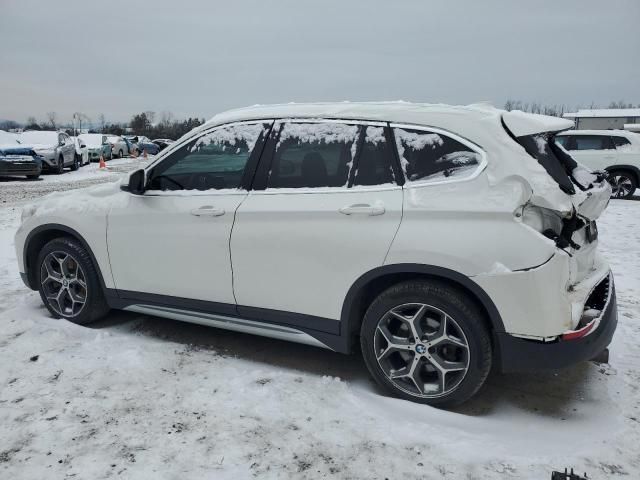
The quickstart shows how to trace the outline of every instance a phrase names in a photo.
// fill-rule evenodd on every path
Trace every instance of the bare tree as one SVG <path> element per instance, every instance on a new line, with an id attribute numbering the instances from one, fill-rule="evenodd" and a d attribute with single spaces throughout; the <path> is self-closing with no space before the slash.
<path id="1" fill-rule="evenodd" d="M 106 122 L 105 115 L 102 113 L 100 113 L 98 117 L 98 121 L 100 128 L 100 132 L 103 132 L 105 128 Z"/>
<path id="2" fill-rule="evenodd" d="M 56 112 L 49 112 L 45 115 L 47 115 L 48 126 L 53 130 L 57 130 L 57 116 Z"/>

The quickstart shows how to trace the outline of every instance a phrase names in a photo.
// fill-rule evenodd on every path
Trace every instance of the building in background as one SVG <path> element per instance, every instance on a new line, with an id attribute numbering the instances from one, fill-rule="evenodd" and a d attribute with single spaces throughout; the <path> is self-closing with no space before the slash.
<path id="1" fill-rule="evenodd" d="M 631 131 L 640 131 L 640 108 L 629 108 L 625 109 L 581 109 L 573 113 L 565 113 L 562 117 L 574 120 L 576 129 L 580 130 L 591 129 L 595 130 L 624 129 Z"/>

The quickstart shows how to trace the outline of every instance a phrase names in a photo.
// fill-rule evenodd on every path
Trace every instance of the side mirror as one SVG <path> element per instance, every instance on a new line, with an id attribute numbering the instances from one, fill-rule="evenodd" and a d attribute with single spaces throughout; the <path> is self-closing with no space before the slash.
<path id="1" fill-rule="evenodd" d="M 85 143 L 81 143 L 80 146 L 80 148 L 86 148 L 87 146 Z"/>
<path id="2" fill-rule="evenodd" d="M 145 169 L 140 169 L 133 172 L 129 175 L 128 181 L 120 185 L 121 190 L 129 192 L 133 194 L 140 195 L 144 193 L 145 185 Z"/>

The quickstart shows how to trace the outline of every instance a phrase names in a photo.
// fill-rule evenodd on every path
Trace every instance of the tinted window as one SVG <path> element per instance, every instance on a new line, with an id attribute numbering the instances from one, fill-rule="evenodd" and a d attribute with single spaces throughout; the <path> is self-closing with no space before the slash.
<path id="1" fill-rule="evenodd" d="M 396 184 L 394 177 L 391 161 L 390 154 L 384 133 L 384 127 L 367 126 L 362 151 L 358 154 L 357 165 L 353 185 L 359 185 L 364 186 L 371 185 Z"/>
<path id="2" fill-rule="evenodd" d="M 569 137 L 565 136 L 556 136 L 555 139 L 556 143 L 566 149 L 569 149 Z"/>
<path id="3" fill-rule="evenodd" d="M 616 136 L 612 136 L 611 138 L 616 148 L 623 149 L 627 148 L 626 147 L 631 145 L 631 143 L 627 138 Z"/>
<path id="4" fill-rule="evenodd" d="M 356 143 L 360 126 L 337 123 L 286 123 L 281 126 L 267 183 L 267 188 L 287 188 L 346 187 L 355 154 Z"/>
<path id="5" fill-rule="evenodd" d="M 240 186 L 246 164 L 254 147 L 264 130 L 268 126 L 261 124 L 252 124 L 248 125 L 237 125 L 221 128 L 206 134 L 187 144 L 169 156 L 153 169 L 150 182 L 149 189 L 154 190 L 187 190 L 232 189 Z"/>
<path id="6" fill-rule="evenodd" d="M 610 141 L 610 137 L 606 136 L 590 135 L 577 135 L 573 137 L 573 145 L 575 150 L 599 150 L 612 149 L 613 147 Z"/>
<path id="7" fill-rule="evenodd" d="M 459 142 L 445 135 L 418 130 L 395 128 L 394 133 L 403 171 L 408 182 L 420 181 L 438 181 L 463 178 L 472 174 L 479 166 L 481 159 L 480 154 Z"/>

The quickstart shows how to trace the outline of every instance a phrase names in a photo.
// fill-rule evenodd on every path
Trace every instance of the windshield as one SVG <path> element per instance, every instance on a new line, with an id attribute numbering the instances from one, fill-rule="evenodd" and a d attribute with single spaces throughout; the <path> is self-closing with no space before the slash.
<path id="1" fill-rule="evenodd" d="M 21 143 L 26 144 L 57 145 L 58 143 L 58 133 L 50 131 L 28 131 L 22 133 L 20 139 Z"/>
<path id="2" fill-rule="evenodd" d="M 121 138 L 117 136 L 110 136 L 108 137 L 107 137 L 109 142 L 120 142 L 121 140 Z"/>
<path id="3" fill-rule="evenodd" d="M 88 147 L 92 147 L 94 148 L 99 147 L 102 145 L 103 135 L 99 134 L 83 134 L 79 136 L 85 143 Z"/>

